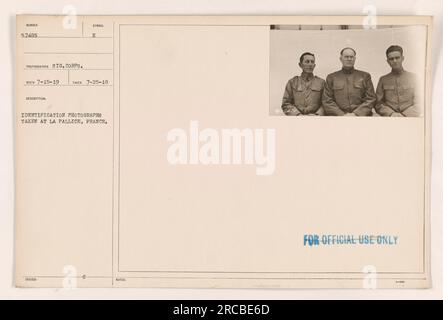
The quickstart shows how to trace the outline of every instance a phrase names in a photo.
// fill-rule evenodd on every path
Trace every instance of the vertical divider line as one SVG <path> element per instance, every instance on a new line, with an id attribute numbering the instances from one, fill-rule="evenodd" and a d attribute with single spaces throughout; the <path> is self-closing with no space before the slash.
<path id="1" fill-rule="evenodd" d="M 113 76 L 112 85 L 113 94 L 112 92 L 113 99 L 112 106 L 112 166 L 112 211 L 112 221 L 111 238 L 112 236 L 111 245 L 111 271 L 112 275 L 111 282 L 112 286 L 114 286 L 114 209 L 115 205 L 114 196 L 115 190 L 114 186 L 115 164 L 114 158 L 115 152 L 115 85 L 114 87 L 115 69 L 114 51 L 115 45 L 115 32 L 114 34 L 115 21 L 113 21 L 113 25 L 112 40 L 113 44 L 112 57 L 112 78 Z"/>

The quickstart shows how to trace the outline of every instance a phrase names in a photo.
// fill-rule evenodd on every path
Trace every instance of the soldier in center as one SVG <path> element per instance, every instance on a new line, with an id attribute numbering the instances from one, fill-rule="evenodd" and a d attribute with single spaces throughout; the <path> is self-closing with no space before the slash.
<path id="1" fill-rule="evenodd" d="M 376 96 L 370 74 L 366 72 L 354 69 L 356 57 L 356 51 L 348 47 L 340 51 L 340 60 L 342 64 L 342 69 L 327 76 L 322 99 L 325 115 L 336 116 L 372 116 L 372 109 L 376 103 Z"/>

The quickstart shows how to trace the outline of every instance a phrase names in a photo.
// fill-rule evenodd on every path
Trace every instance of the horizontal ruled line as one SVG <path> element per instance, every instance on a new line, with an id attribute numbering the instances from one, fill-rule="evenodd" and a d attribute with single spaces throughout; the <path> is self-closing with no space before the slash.
<path id="1" fill-rule="evenodd" d="M 24 52 L 24 54 L 114 54 L 111 52 Z"/>
<path id="2" fill-rule="evenodd" d="M 86 276 L 88 275 L 82 276 L 67 276 L 47 275 L 33 275 L 31 276 L 23 276 L 23 278 L 81 278 L 85 279 L 96 278 L 112 278 L 112 276 Z"/>
<path id="3" fill-rule="evenodd" d="M 44 86 L 49 87 L 54 87 L 71 86 L 76 87 L 80 86 L 89 87 L 97 87 L 99 86 L 104 87 L 108 86 L 112 87 L 112 85 L 74 85 L 76 84 L 68 85 L 69 84 L 63 85 L 34 85 L 26 84 L 23 86 L 29 86 L 40 87 Z"/>
<path id="4" fill-rule="evenodd" d="M 77 39 L 79 38 L 80 39 L 84 38 L 89 39 L 95 39 L 93 38 L 100 39 L 112 39 L 112 37 L 110 36 L 101 36 L 103 37 L 95 36 L 96 37 L 88 36 L 39 36 L 35 37 L 24 37 L 21 39 L 32 39 L 47 38 L 51 38 L 55 39 L 60 38 L 68 39 L 72 38 Z"/>
<path id="5" fill-rule="evenodd" d="M 169 270 L 151 270 L 147 271 L 147 270 L 142 271 L 138 270 L 118 270 L 119 272 L 148 273 L 197 273 L 195 274 L 202 273 L 227 274 L 229 273 L 248 274 L 255 274 L 259 273 L 264 274 L 364 274 L 366 275 L 370 273 L 361 272 L 355 271 L 341 271 L 337 272 L 331 271 L 221 271 L 211 270 L 199 271 L 179 270 L 175 271 Z M 422 275 L 426 273 L 422 272 L 385 272 L 381 271 L 375 273 L 380 274 L 408 274 L 413 275 L 417 274 Z"/>
<path id="6" fill-rule="evenodd" d="M 89 71 L 111 71 L 114 69 L 103 69 L 85 68 L 24 68 L 24 70 L 41 71 L 67 71 L 65 70 L 74 71 L 84 71 L 82 70 Z"/>
<path id="7" fill-rule="evenodd" d="M 347 277 L 349 278 L 341 277 L 187 277 L 178 277 L 150 276 L 142 276 L 138 277 L 134 276 L 118 276 L 115 278 L 141 279 L 200 279 L 239 280 L 365 280 L 365 277 Z M 427 280 L 427 278 L 406 278 L 378 277 L 377 280 Z M 23 278 L 66 278 L 66 276 L 23 276 Z M 85 279 L 98 278 L 114 278 L 110 276 L 77 276 L 71 278 L 81 278 Z"/>

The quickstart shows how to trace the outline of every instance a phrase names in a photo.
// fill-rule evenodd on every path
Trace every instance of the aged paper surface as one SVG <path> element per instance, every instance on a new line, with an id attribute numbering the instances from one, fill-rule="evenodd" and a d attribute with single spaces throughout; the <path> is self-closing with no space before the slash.
<path id="1" fill-rule="evenodd" d="M 293 288 L 425 288 L 430 286 L 429 251 L 430 77 L 431 17 L 378 17 L 377 28 L 366 28 L 364 17 L 229 16 L 45 16 L 17 15 L 16 206 L 16 285 L 20 287 L 216 287 Z M 280 105 L 287 80 L 300 73 L 299 57 L 304 51 L 316 56 L 314 74 L 323 79 L 341 69 L 340 49 L 349 48 L 356 54 L 355 69 L 365 71 L 349 85 L 339 79 L 329 85 L 336 98 L 345 90 L 352 117 L 338 117 L 327 114 L 293 117 Z M 391 45 L 402 45 L 405 70 L 416 76 L 416 84 L 393 77 L 393 83 L 381 83 L 376 102 L 375 92 L 380 77 L 391 72 L 384 51 Z M 399 117 L 378 115 L 377 104 L 396 96 L 401 109 L 415 90 L 416 114 L 398 109 Z M 354 100 L 367 99 L 372 116 L 354 116 Z M 311 98 L 319 91 L 319 105 L 326 101 L 322 89 L 311 85 Z M 306 89 L 301 85 L 294 87 L 294 95 Z"/>

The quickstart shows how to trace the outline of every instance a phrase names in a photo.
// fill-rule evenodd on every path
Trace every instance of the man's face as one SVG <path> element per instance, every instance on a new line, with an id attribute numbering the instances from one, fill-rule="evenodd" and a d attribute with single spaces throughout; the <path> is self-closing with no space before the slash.
<path id="1" fill-rule="evenodd" d="M 404 60 L 404 56 L 398 51 L 392 51 L 394 52 L 390 52 L 387 56 L 387 61 L 390 66 L 393 70 L 400 70 L 402 69 L 402 65 Z"/>
<path id="2" fill-rule="evenodd" d="M 315 60 L 314 56 L 310 55 L 305 55 L 303 58 L 302 62 L 299 63 L 299 65 L 305 73 L 313 73 L 315 66 Z"/>
<path id="3" fill-rule="evenodd" d="M 347 50 L 344 50 L 340 57 L 340 61 L 342 62 L 343 67 L 348 68 L 354 67 L 355 62 L 356 58 L 354 51 L 350 49 L 345 49 Z"/>

